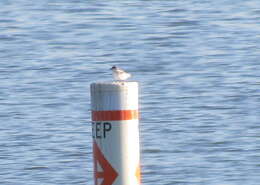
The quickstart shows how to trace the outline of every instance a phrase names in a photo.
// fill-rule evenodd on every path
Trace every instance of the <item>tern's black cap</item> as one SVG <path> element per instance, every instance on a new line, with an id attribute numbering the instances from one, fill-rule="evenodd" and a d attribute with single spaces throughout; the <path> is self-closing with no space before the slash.
<path id="1" fill-rule="evenodd" d="M 110 69 L 112 70 L 117 68 L 118 67 L 114 66 Z"/>

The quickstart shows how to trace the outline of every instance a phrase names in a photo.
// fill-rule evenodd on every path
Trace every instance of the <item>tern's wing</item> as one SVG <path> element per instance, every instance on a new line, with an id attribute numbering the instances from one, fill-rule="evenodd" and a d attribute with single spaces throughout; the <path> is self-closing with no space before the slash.
<path id="1" fill-rule="evenodd" d="M 121 69 L 117 69 L 117 72 L 120 73 L 125 73 L 125 71 Z"/>

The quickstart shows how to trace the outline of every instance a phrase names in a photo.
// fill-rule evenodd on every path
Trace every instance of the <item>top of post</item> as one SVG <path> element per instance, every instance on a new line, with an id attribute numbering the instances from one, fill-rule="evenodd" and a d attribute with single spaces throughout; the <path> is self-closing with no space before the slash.
<path id="1" fill-rule="evenodd" d="M 100 82 L 92 83 L 91 86 L 91 106 L 93 111 L 114 110 L 137 110 L 138 108 L 138 83 L 136 82 L 122 81 L 116 81 L 112 82 Z"/>
<path id="2" fill-rule="evenodd" d="M 122 91 L 132 89 L 138 89 L 138 82 L 132 81 L 113 81 L 111 82 L 96 82 L 91 84 L 91 90 L 93 90 L 98 91 L 99 89 L 103 91 Z"/>

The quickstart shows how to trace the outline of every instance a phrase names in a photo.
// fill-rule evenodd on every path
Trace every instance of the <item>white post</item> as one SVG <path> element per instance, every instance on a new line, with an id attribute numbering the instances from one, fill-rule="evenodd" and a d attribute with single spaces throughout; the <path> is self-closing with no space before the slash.
<path id="1" fill-rule="evenodd" d="M 93 155 L 94 165 L 94 175 L 95 185 L 141 185 L 140 164 L 139 130 L 138 92 L 138 82 L 110 82 L 108 83 L 95 83 L 91 84 L 91 96 L 92 118 Z"/>

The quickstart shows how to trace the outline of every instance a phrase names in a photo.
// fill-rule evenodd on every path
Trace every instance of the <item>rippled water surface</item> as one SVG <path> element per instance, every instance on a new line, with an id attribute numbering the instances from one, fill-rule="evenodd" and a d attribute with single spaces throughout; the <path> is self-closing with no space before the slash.
<path id="1" fill-rule="evenodd" d="M 118 65 L 133 74 L 133 80 L 140 81 L 141 91 L 141 115 L 142 177 L 144 185 L 236 185 L 240 184 L 259 185 L 260 177 L 260 2 L 256 0 L 221 0 L 217 1 L 201 0 L 153 0 L 149 1 L 141 0 L 108 1 L 58 0 L 27 1 L 23 0 L 0 0 L 0 105 L 0 184 L 7 185 L 92 185 L 92 141 L 91 134 L 89 84 L 97 81 L 112 80 L 109 68 L 113 65 Z"/>

